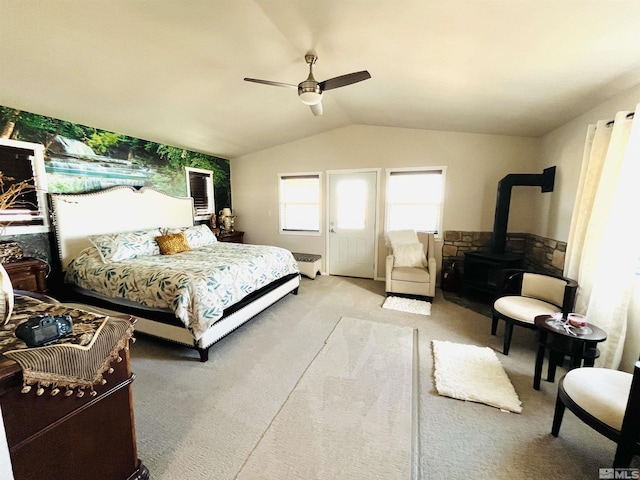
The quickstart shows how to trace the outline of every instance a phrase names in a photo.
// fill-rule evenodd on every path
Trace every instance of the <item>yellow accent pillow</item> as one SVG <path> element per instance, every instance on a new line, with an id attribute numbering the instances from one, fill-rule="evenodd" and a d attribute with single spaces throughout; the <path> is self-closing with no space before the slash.
<path id="1" fill-rule="evenodd" d="M 162 255 L 167 255 L 179 253 L 191 250 L 183 231 L 179 233 L 171 234 L 161 236 L 154 238 L 157 242 Z"/>

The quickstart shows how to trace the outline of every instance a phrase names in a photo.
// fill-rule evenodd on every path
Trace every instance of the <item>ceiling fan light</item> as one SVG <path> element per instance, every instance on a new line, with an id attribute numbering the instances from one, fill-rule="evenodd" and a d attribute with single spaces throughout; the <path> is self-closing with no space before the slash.
<path id="1" fill-rule="evenodd" d="M 315 91 L 308 91 L 299 93 L 299 97 L 302 102 L 307 105 L 315 105 L 321 102 L 322 98 L 322 94 Z"/>

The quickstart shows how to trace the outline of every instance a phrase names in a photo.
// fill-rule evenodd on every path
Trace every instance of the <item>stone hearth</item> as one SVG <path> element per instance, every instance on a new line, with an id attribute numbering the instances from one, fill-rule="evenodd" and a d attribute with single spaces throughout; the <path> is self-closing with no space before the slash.
<path id="1" fill-rule="evenodd" d="M 566 243 L 552 239 L 544 238 L 533 234 L 521 233 L 507 233 L 505 254 L 523 257 L 522 266 L 532 271 L 557 275 L 562 275 L 563 271 L 566 248 Z M 442 270 L 447 271 L 451 264 L 455 263 L 459 288 L 463 277 L 465 253 L 472 252 L 491 253 L 491 244 L 492 232 L 456 231 L 450 230 L 443 233 Z"/>

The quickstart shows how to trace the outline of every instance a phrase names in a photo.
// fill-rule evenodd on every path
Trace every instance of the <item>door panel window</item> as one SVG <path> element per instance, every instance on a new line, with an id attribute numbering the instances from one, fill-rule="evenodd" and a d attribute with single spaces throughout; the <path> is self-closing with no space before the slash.
<path id="1" fill-rule="evenodd" d="M 342 180 L 337 186 L 337 195 L 339 203 L 341 207 L 338 212 L 337 227 L 341 229 L 346 229 L 361 230 L 365 228 L 367 193 L 367 186 L 365 181 L 359 180 Z"/>

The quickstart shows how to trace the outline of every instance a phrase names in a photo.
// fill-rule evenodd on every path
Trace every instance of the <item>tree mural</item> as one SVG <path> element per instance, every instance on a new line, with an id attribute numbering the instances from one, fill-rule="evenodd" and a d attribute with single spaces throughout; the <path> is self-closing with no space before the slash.
<path id="1" fill-rule="evenodd" d="M 152 186 L 167 193 L 182 196 L 186 195 L 186 184 L 184 167 L 194 167 L 213 171 L 216 208 L 231 206 L 229 161 L 221 158 L 81 125 L 0 105 L 0 137 L 42 144 L 45 148 L 45 164 L 49 191 L 56 193 L 86 192 L 115 185 Z"/>

